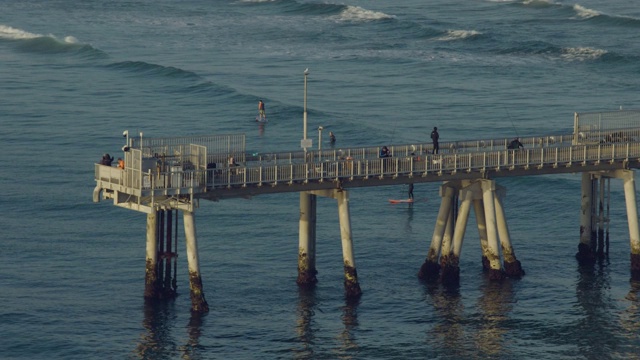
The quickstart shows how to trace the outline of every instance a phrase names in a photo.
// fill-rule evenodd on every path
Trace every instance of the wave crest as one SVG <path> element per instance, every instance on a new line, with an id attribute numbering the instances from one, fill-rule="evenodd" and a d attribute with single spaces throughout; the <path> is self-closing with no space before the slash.
<path id="1" fill-rule="evenodd" d="M 586 8 L 580 5 L 576 4 L 572 7 L 576 12 L 578 17 L 585 19 L 587 19 L 602 15 L 602 13 L 598 11 Z"/>
<path id="2" fill-rule="evenodd" d="M 0 38 L 12 40 L 34 39 L 35 38 L 43 37 L 43 35 L 31 33 L 23 30 L 13 28 L 9 26 L 0 25 Z"/>
<path id="3" fill-rule="evenodd" d="M 564 59 L 570 61 L 582 61 L 599 59 L 604 55 L 608 53 L 608 51 L 602 49 L 598 49 L 587 47 L 576 47 L 574 48 L 563 48 L 560 56 Z"/>
<path id="4" fill-rule="evenodd" d="M 482 34 L 481 32 L 474 30 L 449 30 L 445 33 L 446 34 L 436 39 L 442 41 L 451 41 L 472 38 L 476 37 Z"/>
<path id="5" fill-rule="evenodd" d="M 397 17 L 383 13 L 365 9 L 357 6 L 346 6 L 341 12 L 341 13 L 332 17 L 335 20 L 341 21 L 362 22 L 382 20 L 393 19 Z"/>

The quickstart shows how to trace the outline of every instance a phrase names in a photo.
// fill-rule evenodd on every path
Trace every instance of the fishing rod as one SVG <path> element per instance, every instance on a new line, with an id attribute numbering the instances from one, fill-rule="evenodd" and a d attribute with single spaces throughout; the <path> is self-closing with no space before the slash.
<path id="1" fill-rule="evenodd" d="M 509 119 L 513 128 L 515 133 L 516 133 L 517 138 L 520 138 L 519 134 L 511 116 L 507 108 L 505 107 L 503 107 L 508 116 Z"/>

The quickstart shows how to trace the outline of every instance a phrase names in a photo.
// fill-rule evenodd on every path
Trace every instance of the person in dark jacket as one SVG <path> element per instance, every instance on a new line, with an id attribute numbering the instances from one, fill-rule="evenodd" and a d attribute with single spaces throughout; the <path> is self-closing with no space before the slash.
<path id="1" fill-rule="evenodd" d="M 519 141 L 519 138 L 516 138 L 510 142 L 508 146 L 508 149 L 517 149 L 524 148 L 523 144 Z"/>
<path id="2" fill-rule="evenodd" d="M 430 137 L 431 137 L 433 144 L 433 154 L 438 154 L 439 148 L 439 134 L 437 130 L 437 127 L 434 127 L 432 132 L 431 133 Z"/>
<path id="3" fill-rule="evenodd" d="M 391 154 L 389 149 L 385 146 L 383 146 L 380 151 L 379 157 L 382 158 L 391 157 Z"/>
<path id="4" fill-rule="evenodd" d="M 102 158 L 100 164 L 102 165 L 111 166 L 112 162 L 113 162 L 114 158 L 112 157 L 107 153 L 105 153 Z"/>

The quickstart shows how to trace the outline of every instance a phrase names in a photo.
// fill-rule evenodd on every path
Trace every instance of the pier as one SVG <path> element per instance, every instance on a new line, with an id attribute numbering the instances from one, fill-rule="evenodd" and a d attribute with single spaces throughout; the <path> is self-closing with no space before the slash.
<path id="1" fill-rule="evenodd" d="M 497 183 L 503 177 L 532 176 L 565 173 L 582 174 L 580 224 L 576 224 L 577 260 L 589 265 L 608 252 L 609 196 L 609 180 L 623 180 L 630 240 L 631 278 L 640 279 L 640 246 L 634 169 L 640 168 L 640 111 L 621 111 L 574 114 L 572 133 L 521 137 L 522 149 L 507 149 L 512 138 L 505 138 L 442 142 L 438 153 L 434 155 L 431 143 L 388 145 L 391 157 L 380 158 L 380 147 L 304 150 L 253 155 L 246 151 L 244 134 L 160 138 L 132 137 L 125 130 L 124 169 L 95 163 L 94 203 L 109 199 L 116 206 L 146 214 L 146 272 L 144 296 L 149 300 L 175 297 L 177 287 L 175 282 L 179 216 L 182 211 L 193 312 L 208 312 L 199 266 L 195 214 L 202 199 L 221 203 L 228 198 L 249 198 L 260 195 L 293 192 L 300 194 L 297 284 L 302 287 L 313 287 L 316 282 L 316 204 L 318 195 L 336 200 L 342 244 L 345 297 L 358 298 L 360 294 L 349 208 L 349 192 L 354 188 L 439 182 L 441 202 L 429 246 L 425 246 L 426 259 L 422 265 L 416 265 L 417 276 L 424 280 L 455 284 L 459 281 L 459 259 L 470 212 L 474 211 L 483 256 L 482 265 L 492 279 L 498 281 L 506 277 L 522 277 L 525 273 L 512 245 L 503 202 L 507 190 Z"/>

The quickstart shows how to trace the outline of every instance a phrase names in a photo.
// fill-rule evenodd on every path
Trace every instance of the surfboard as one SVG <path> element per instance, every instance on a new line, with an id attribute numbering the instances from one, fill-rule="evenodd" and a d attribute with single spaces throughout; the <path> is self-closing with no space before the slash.
<path id="1" fill-rule="evenodd" d="M 406 203 L 411 203 L 427 201 L 427 198 L 424 198 L 420 199 L 388 199 L 389 203 L 393 204 Z"/>
<path id="2" fill-rule="evenodd" d="M 262 123 L 266 123 L 269 121 L 266 118 L 262 120 L 261 120 L 259 116 L 258 115 L 255 119 L 256 122 Z"/>
<path id="3" fill-rule="evenodd" d="M 389 199 L 388 201 L 393 204 L 404 203 L 412 203 L 415 201 L 412 199 Z"/>

